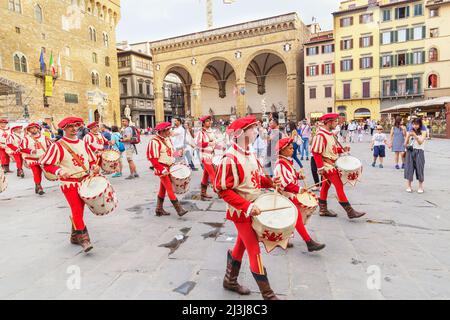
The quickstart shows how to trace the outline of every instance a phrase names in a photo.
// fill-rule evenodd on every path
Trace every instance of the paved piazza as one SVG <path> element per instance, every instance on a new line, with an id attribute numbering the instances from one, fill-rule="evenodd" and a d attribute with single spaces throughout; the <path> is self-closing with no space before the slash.
<path id="1" fill-rule="evenodd" d="M 80 252 L 80 248 L 69 243 L 70 224 L 67 204 L 56 183 L 44 182 L 47 194 L 42 198 L 35 195 L 30 171 L 26 171 L 27 178 L 22 182 L 12 175 L 8 176 L 10 184 L 8 190 L 0 195 L 0 299 L 261 299 L 248 267 L 248 262 L 245 256 L 240 281 L 252 289 L 251 296 L 241 297 L 222 289 L 227 249 L 232 247 L 237 233 L 232 224 L 224 220 L 224 203 L 216 198 L 213 202 L 201 202 L 195 199 L 199 191 L 200 172 L 195 172 L 190 193 L 183 200 L 190 213 L 181 220 L 167 204 L 172 216 L 158 219 L 154 214 L 158 180 L 148 168 L 144 155 L 146 142 L 140 145 L 138 165 L 142 178 L 130 182 L 123 179 L 112 180 L 120 201 L 119 210 L 107 217 L 96 217 L 87 211 L 86 220 L 95 249 L 87 255 Z M 340 213 L 337 219 L 314 217 L 307 228 L 316 240 L 326 243 L 327 247 L 319 253 L 310 254 L 297 234 L 294 239 L 294 248 L 288 251 L 276 250 L 263 256 L 272 287 L 281 297 L 289 299 L 450 299 L 450 256 L 448 252 L 450 237 L 450 209 L 449 172 L 450 146 L 449 140 L 431 140 L 426 147 L 426 194 L 406 194 L 402 172 L 392 168 L 392 154 L 388 154 L 386 169 L 371 168 L 371 153 L 367 142 L 353 144 L 353 154 L 361 159 L 365 166 L 362 182 L 355 187 L 346 187 L 352 205 L 369 213 L 359 221 L 349 221 L 336 201 L 331 201 L 331 208 Z"/>

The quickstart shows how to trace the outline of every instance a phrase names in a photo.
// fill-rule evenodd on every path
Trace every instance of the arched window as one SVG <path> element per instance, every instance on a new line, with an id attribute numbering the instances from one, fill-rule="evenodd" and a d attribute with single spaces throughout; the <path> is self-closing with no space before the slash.
<path id="1" fill-rule="evenodd" d="M 73 81 L 74 80 L 72 68 L 68 66 L 65 69 L 66 80 L 71 81 Z"/>
<path id="2" fill-rule="evenodd" d="M 91 74 L 92 85 L 99 86 L 99 76 L 97 72 L 95 71 L 94 70 Z"/>
<path id="3" fill-rule="evenodd" d="M 105 77 L 105 79 L 106 87 L 111 88 L 112 86 L 112 77 L 108 75 Z"/>
<path id="4" fill-rule="evenodd" d="M 21 59 L 21 71 L 26 73 L 27 71 L 27 60 L 25 56 L 22 56 Z"/>
<path id="5" fill-rule="evenodd" d="M 35 15 L 35 19 L 40 23 L 44 22 L 43 21 L 43 15 L 41 6 L 37 4 L 34 9 Z"/>
<path id="6" fill-rule="evenodd" d="M 21 72 L 19 71 L 21 71 L 20 62 L 20 58 L 18 54 L 15 54 L 14 57 L 14 65 L 15 71 Z"/>
<path id="7" fill-rule="evenodd" d="M 109 37 L 107 33 L 103 33 L 103 39 L 104 45 L 105 47 L 109 47 Z"/>
<path id="8" fill-rule="evenodd" d="M 110 59 L 107 55 L 105 58 L 105 66 L 110 66 Z"/>
<path id="9" fill-rule="evenodd" d="M 18 72 L 24 72 L 24 73 L 28 72 L 27 63 L 27 58 L 21 53 L 15 53 L 13 57 L 14 65 L 14 70 Z"/>
<path id="10" fill-rule="evenodd" d="M 437 88 L 438 86 L 438 76 L 435 74 L 431 74 L 430 76 L 429 74 L 428 81 L 428 88 Z"/>
<path id="11" fill-rule="evenodd" d="M 435 48 L 431 48 L 429 51 L 429 62 L 434 62 L 438 61 L 438 50 Z"/>
<path id="12" fill-rule="evenodd" d="M 10 11 L 14 11 L 18 13 L 21 13 L 21 0 L 9 0 L 9 9 Z"/>
<path id="13" fill-rule="evenodd" d="M 92 53 L 92 59 L 93 63 L 97 63 L 98 59 L 97 60 L 97 55 L 94 51 L 94 53 Z"/>
<path id="14" fill-rule="evenodd" d="M 93 27 L 89 27 L 89 37 L 90 41 L 96 42 L 96 29 Z"/>

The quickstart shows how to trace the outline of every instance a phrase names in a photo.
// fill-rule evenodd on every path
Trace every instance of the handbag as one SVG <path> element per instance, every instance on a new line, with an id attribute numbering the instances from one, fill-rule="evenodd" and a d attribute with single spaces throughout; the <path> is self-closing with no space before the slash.
<path id="1" fill-rule="evenodd" d="M 407 151 L 412 152 L 413 152 L 414 148 L 413 146 L 414 142 L 414 139 L 411 139 L 409 144 L 406 148 Z"/>

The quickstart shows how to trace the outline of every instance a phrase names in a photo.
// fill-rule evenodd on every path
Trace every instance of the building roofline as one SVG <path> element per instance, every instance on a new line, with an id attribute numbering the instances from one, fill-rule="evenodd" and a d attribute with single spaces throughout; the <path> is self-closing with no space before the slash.
<path id="1" fill-rule="evenodd" d="M 408 4 L 412 2 L 416 2 L 421 0 L 401 0 L 399 1 L 390 3 L 382 4 L 378 5 L 381 7 L 379 8 L 383 8 L 395 6 L 404 4 Z"/>
<path id="2" fill-rule="evenodd" d="M 140 52 L 139 52 L 132 50 L 125 50 L 118 48 L 117 49 L 117 54 L 120 55 L 124 55 L 131 54 L 140 56 L 146 58 L 150 58 L 148 59 L 153 60 L 153 57 L 150 55 Z"/>

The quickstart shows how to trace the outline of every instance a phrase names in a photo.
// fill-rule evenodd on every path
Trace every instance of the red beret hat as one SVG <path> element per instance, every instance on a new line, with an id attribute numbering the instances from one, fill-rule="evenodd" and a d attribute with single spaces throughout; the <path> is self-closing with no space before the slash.
<path id="1" fill-rule="evenodd" d="M 41 126 L 37 123 L 31 123 L 27 125 L 25 129 L 27 130 L 33 127 L 35 127 L 39 129 L 41 129 Z"/>
<path id="2" fill-rule="evenodd" d="M 252 125 L 254 125 L 258 122 L 255 116 L 250 115 L 246 117 L 242 118 L 236 120 L 228 126 L 227 131 L 226 131 L 228 135 L 232 135 L 232 137 L 236 137 L 240 135 L 240 130 L 245 130 Z"/>
<path id="3" fill-rule="evenodd" d="M 11 127 L 10 131 L 11 130 L 12 133 L 15 129 L 23 129 L 22 125 L 17 125 L 12 127 Z"/>
<path id="4" fill-rule="evenodd" d="M 204 116 L 198 120 L 201 121 L 203 123 L 208 120 L 211 120 L 211 116 L 210 115 Z"/>
<path id="5" fill-rule="evenodd" d="M 0 119 L 0 123 L 4 123 L 7 124 L 10 122 L 6 119 Z"/>
<path id="6" fill-rule="evenodd" d="M 276 146 L 276 151 L 278 152 L 282 150 L 292 143 L 293 143 L 294 139 L 290 138 L 284 138 L 279 140 Z"/>
<path id="7" fill-rule="evenodd" d="M 172 126 L 171 122 L 164 122 L 159 124 L 155 127 L 155 129 L 154 130 L 158 132 L 161 131 L 168 129 Z"/>
<path id="8" fill-rule="evenodd" d="M 319 119 L 320 121 L 327 122 L 331 120 L 335 120 L 335 119 L 339 118 L 339 114 L 333 113 L 329 113 L 331 114 L 327 114 L 323 116 Z"/>
<path id="9" fill-rule="evenodd" d="M 99 125 L 100 124 L 96 121 L 93 121 L 95 122 L 90 122 L 92 123 L 88 124 L 87 128 L 90 129 L 92 129 L 94 127 Z"/>
<path id="10" fill-rule="evenodd" d="M 68 117 L 64 119 L 58 124 L 58 126 L 60 129 L 64 129 L 67 125 L 76 123 L 80 123 L 84 124 L 84 122 L 82 118 L 74 117 Z"/>

